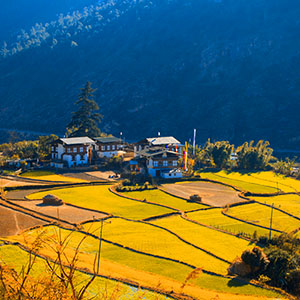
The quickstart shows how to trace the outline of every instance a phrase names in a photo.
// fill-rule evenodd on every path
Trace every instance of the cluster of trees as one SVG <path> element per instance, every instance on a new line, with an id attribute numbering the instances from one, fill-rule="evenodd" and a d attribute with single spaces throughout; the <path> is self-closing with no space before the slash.
<path id="1" fill-rule="evenodd" d="M 15 42 L 9 45 L 5 41 L 0 49 L 0 56 L 5 57 L 10 56 L 27 49 L 34 47 L 38 47 L 42 44 L 47 43 L 52 48 L 56 46 L 59 41 L 69 40 L 71 47 L 78 46 L 77 42 L 71 39 L 81 33 L 86 32 L 97 33 L 108 24 L 125 13 L 131 6 L 139 4 L 137 3 L 139 2 L 126 0 L 120 1 L 113 1 L 110 0 L 106 1 L 99 1 L 98 4 L 84 7 L 81 11 L 74 11 L 65 15 L 61 14 L 59 15 L 57 20 L 45 24 L 37 23 L 28 31 L 22 29 L 18 35 Z"/>
<path id="2" fill-rule="evenodd" d="M 270 167 L 270 161 L 275 158 L 272 156 L 273 150 L 270 146 L 269 142 L 261 140 L 254 144 L 255 141 L 247 142 L 236 148 L 227 141 L 222 141 L 212 142 L 208 140 L 202 149 L 199 145 L 195 149 L 195 157 L 194 159 L 195 167 L 209 167 L 227 169 L 252 170 L 264 170 Z M 192 146 L 189 146 L 189 155 L 192 156 Z"/>
<path id="3" fill-rule="evenodd" d="M 292 235 L 283 234 L 279 236 L 276 236 L 269 240 L 265 237 L 259 238 L 259 242 L 265 246 L 263 250 L 259 247 L 255 247 L 251 250 L 248 249 L 243 252 L 241 259 L 246 265 L 250 267 L 250 272 L 247 276 L 258 280 L 269 285 L 281 288 L 295 295 L 300 296 L 300 240 Z"/>
<path id="4" fill-rule="evenodd" d="M 0 145 L 0 151 L 2 154 L 3 162 L 5 158 L 6 159 L 33 159 L 37 158 L 44 159 L 49 159 L 51 152 L 51 143 L 58 138 L 56 135 L 52 134 L 48 136 L 40 136 L 38 140 L 32 141 L 22 141 L 5 143 Z"/>

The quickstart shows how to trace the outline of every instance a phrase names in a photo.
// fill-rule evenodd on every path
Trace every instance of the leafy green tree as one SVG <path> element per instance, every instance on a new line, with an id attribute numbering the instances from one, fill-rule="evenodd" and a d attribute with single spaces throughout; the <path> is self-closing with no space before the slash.
<path id="1" fill-rule="evenodd" d="M 39 155 L 39 158 L 43 160 L 44 159 L 50 159 L 51 153 L 51 144 L 58 139 L 58 136 L 52 134 L 48 136 L 40 136 L 38 142 L 39 147 L 38 151 Z"/>
<path id="2" fill-rule="evenodd" d="M 273 168 L 276 173 L 278 173 L 289 176 L 290 175 L 292 175 L 293 169 L 295 166 L 295 162 L 296 158 L 291 159 L 287 158 L 284 160 L 280 160 L 273 164 Z"/>
<path id="3" fill-rule="evenodd" d="M 286 251 L 278 248 L 270 248 L 267 252 L 268 258 L 270 262 L 267 269 L 265 274 L 271 279 L 272 285 L 279 287 L 286 287 L 287 285 L 286 278 L 288 273 L 292 270 L 296 269 L 299 265 L 299 263 L 297 258 L 298 257 Z"/>
<path id="4" fill-rule="evenodd" d="M 246 142 L 241 146 L 237 148 L 237 156 L 238 154 L 237 165 L 238 169 L 251 170 L 263 170 L 267 168 L 269 164 L 269 162 L 272 158 L 273 149 L 269 147 L 270 143 L 267 141 L 260 140 L 254 147 L 254 141 L 249 142 L 251 143 Z"/>
<path id="5" fill-rule="evenodd" d="M 32 159 L 37 158 L 37 150 L 38 146 L 36 141 L 19 141 L 21 142 L 13 143 L 8 143 L 0 145 L 0 152 L 2 152 L 4 156 L 5 156 L 12 159 Z"/>
<path id="6" fill-rule="evenodd" d="M 252 275 L 259 273 L 265 270 L 268 266 L 269 262 L 268 258 L 262 250 L 262 249 L 258 247 L 254 247 L 252 250 L 248 249 L 243 252 L 241 257 L 242 261 L 250 266 Z"/>
<path id="7" fill-rule="evenodd" d="M 80 106 L 78 110 L 73 113 L 71 121 L 67 127 L 67 131 L 69 132 L 68 136 L 73 137 L 84 136 L 95 137 L 100 136 L 101 132 L 97 125 L 101 122 L 102 115 L 96 112 L 99 110 L 99 106 L 95 101 L 93 95 L 96 90 L 91 87 L 91 83 L 87 82 L 84 88 L 81 88 L 81 92 L 79 95 L 79 99 L 74 103 Z"/>

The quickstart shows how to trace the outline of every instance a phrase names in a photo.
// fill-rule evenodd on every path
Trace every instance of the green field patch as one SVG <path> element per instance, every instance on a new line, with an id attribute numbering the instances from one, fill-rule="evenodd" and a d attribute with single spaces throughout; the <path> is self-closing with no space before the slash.
<path id="1" fill-rule="evenodd" d="M 175 197 L 156 189 L 157 190 L 149 190 L 141 191 L 127 192 L 123 193 L 124 195 L 141 200 L 147 199 L 145 200 L 151 202 L 152 202 L 168 206 L 180 210 L 185 211 L 204 208 L 208 207 L 201 204 L 191 203 L 183 199 Z"/>
<path id="2" fill-rule="evenodd" d="M 300 197 L 299 195 L 295 195 L 291 194 L 293 195 L 282 195 L 270 197 L 250 197 L 253 199 L 261 203 L 265 203 L 271 206 L 274 202 L 274 207 L 277 208 L 281 209 L 291 214 L 299 217 L 300 215 Z"/>
<path id="3" fill-rule="evenodd" d="M 99 295 L 96 299 L 102 298 L 100 297 L 105 294 L 112 295 L 117 293 L 118 299 L 122 300 L 129 299 L 142 299 L 153 300 L 170 299 L 165 296 L 145 290 L 141 290 L 134 287 L 131 287 L 120 282 L 115 282 L 115 281 L 99 277 L 97 277 L 88 289 L 89 296 Z M 11 245 L 0 246 L 0 255 L 1 263 L 4 263 L 12 268 L 18 272 L 20 272 L 23 266 L 25 266 L 28 261 L 28 253 L 20 249 L 19 247 Z M 39 276 L 47 274 L 48 270 L 46 266 L 46 262 L 42 259 L 37 257 L 31 273 L 29 274 L 37 279 Z M 78 284 L 78 289 L 80 289 L 83 284 L 91 277 L 87 275 L 78 271 L 75 274 L 75 283 Z"/>
<path id="4" fill-rule="evenodd" d="M 251 173 L 250 176 L 254 179 L 260 180 L 265 183 L 272 186 L 277 187 L 277 185 L 279 189 L 284 192 L 296 192 L 300 191 L 300 181 L 296 179 L 289 177 L 287 177 L 281 174 L 275 173 L 271 171 L 266 171 L 268 172 L 261 172 Z"/>
<path id="5" fill-rule="evenodd" d="M 173 212 L 173 210 L 158 206 L 127 199 L 116 195 L 110 192 L 108 185 L 101 185 L 97 186 L 93 186 L 59 189 L 51 191 L 51 193 L 61 198 L 64 202 L 87 208 L 101 211 L 115 215 L 133 219 L 143 219 L 149 217 Z M 49 194 L 49 190 L 45 192 L 40 192 L 32 194 L 27 197 L 30 199 L 40 199 Z"/>
<path id="6" fill-rule="evenodd" d="M 210 271 L 223 274 L 227 273 L 228 264 L 208 254 L 185 243 L 180 240 L 175 236 L 162 229 L 146 224 L 123 220 L 124 219 L 110 219 L 111 223 L 106 223 L 104 229 L 104 238 L 111 241 L 127 246 L 136 250 L 185 262 L 194 266 L 203 268 Z M 88 224 L 84 225 L 84 229 L 87 230 L 99 232 L 100 223 L 96 222 L 93 224 Z"/>
<path id="7" fill-rule="evenodd" d="M 206 178 L 223 182 L 229 184 L 231 184 L 243 190 L 255 193 L 275 193 L 279 190 L 286 193 L 291 192 L 296 192 L 300 191 L 300 181 L 293 178 L 287 177 L 281 174 L 278 174 L 271 171 L 249 172 L 231 172 L 222 170 L 217 172 L 201 172 L 200 174 L 202 178 Z"/>
<path id="8" fill-rule="evenodd" d="M 208 250 L 220 257 L 229 261 L 233 261 L 236 257 L 241 255 L 241 254 L 249 245 L 254 246 L 247 241 L 228 234 L 224 233 L 198 225 L 183 219 L 179 216 L 173 216 L 166 218 L 157 220 L 152 222 L 153 223 L 168 229 L 176 233 L 182 237 L 186 240 L 198 246 Z"/>
<path id="9" fill-rule="evenodd" d="M 145 277 L 148 274 L 156 274 L 163 277 L 159 278 L 170 278 L 179 282 L 183 282 L 188 274 L 193 270 L 189 267 L 173 262 L 133 252 L 120 247 L 115 246 L 102 241 L 100 270 L 105 267 L 106 261 L 112 261 L 118 264 L 122 269 L 122 265 L 129 266 L 131 271 L 126 278 L 129 280 L 136 270 L 141 270 L 145 272 Z M 192 284 L 202 288 L 221 292 L 245 295 L 251 295 L 273 297 L 278 297 L 277 293 L 249 285 L 241 282 L 235 279 L 220 277 L 203 273 L 197 279 L 192 281 Z M 98 250 L 99 240 L 88 236 L 79 249 L 84 256 L 78 258 L 78 264 L 90 267 Z M 47 236 L 51 237 L 60 235 L 62 239 L 70 232 L 66 230 L 61 230 L 58 233 L 58 228 L 54 226 L 44 228 L 45 234 L 43 238 L 47 241 Z M 78 232 L 74 232 L 66 250 L 75 249 L 84 235 Z M 35 240 L 35 236 L 39 235 L 42 229 L 37 229 L 26 233 L 21 237 L 17 237 L 14 239 L 20 241 L 25 237 L 28 243 Z M 43 254 L 47 254 L 51 256 L 51 252 L 48 246 L 41 250 Z M 96 281 L 92 286 L 94 292 L 99 287 Z M 104 234 L 107 230 L 109 225 L 104 227 Z M 14 254 L 14 260 L 17 261 L 18 257 Z M 189 257 L 189 251 L 184 254 Z M 153 299 L 145 297 L 141 299 Z M 228 295 L 228 300 L 232 298 Z M 199 297 L 202 299 L 200 293 Z"/>
<path id="10" fill-rule="evenodd" d="M 275 193 L 278 191 L 276 187 L 277 186 L 276 182 L 274 183 L 270 182 L 266 182 L 263 180 L 251 177 L 251 173 L 242 174 L 244 173 L 232 172 L 220 171 L 218 172 L 201 172 L 200 174 L 202 178 L 204 178 L 217 181 L 234 186 L 238 188 L 243 191 L 248 191 L 254 193 Z"/>
<path id="11" fill-rule="evenodd" d="M 84 182 L 88 182 L 85 180 L 79 179 L 56 174 L 54 172 L 48 171 L 28 171 L 22 174 L 18 177 L 22 177 L 30 179 L 34 179 L 50 181 L 55 181 L 70 182 L 79 183 Z"/>
<path id="12" fill-rule="evenodd" d="M 271 208 L 267 206 L 255 203 L 250 204 L 229 208 L 227 214 L 249 222 L 266 227 L 270 227 Z M 274 209 L 273 212 L 273 221 L 272 228 L 280 231 L 289 232 L 299 227 L 300 227 L 300 221 L 293 218 L 281 212 Z"/>
<path id="13" fill-rule="evenodd" d="M 245 233 L 252 236 L 255 231 L 256 231 L 258 235 L 268 235 L 268 230 L 239 221 L 235 220 L 223 215 L 221 212 L 223 210 L 218 208 L 219 209 L 212 209 L 189 213 L 187 214 L 188 218 L 199 222 L 203 224 L 224 230 L 234 234 Z"/>

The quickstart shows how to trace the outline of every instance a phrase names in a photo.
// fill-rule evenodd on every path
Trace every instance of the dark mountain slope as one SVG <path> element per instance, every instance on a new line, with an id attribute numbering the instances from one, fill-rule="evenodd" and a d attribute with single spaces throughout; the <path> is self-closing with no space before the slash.
<path id="1" fill-rule="evenodd" d="M 199 141 L 203 142 L 206 138 L 227 139 L 237 143 L 246 139 L 269 139 L 277 147 L 297 147 L 300 143 L 298 112 L 299 108 L 300 54 L 299 24 L 300 6 L 297 1 L 228 0 L 224 1 L 197 0 L 183 1 L 154 0 L 134 3 L 117 1 L 107 9 L 100 10 L 103 16 L 101 20 L 92 14 L 80 22 L 92 28 L 79 32 L 72 27 L 61 30 L 56 25 L 48 29 L 50 36 L 37 47 L 30 47 L 0 61 L 0 127 L 63 132 L 65 124 L 69 121 L 74 101 L 81 86 L 89 79 L 98 88 L 97 100 L 104 115 L 103 129 L 117 134 L 120 130 L 130 139 L 153 135 L 160 131 L 164 134 L 172 134 L 183 139 L 191 135 L 193 127 L 198 129 Z M 53 38 L 59 42 L 53 46 Z"/>

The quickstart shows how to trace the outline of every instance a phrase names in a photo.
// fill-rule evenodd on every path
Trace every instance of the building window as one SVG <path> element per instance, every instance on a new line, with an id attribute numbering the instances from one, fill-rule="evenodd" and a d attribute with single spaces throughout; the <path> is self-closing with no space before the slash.
<path id="1" fill-rule="evenodd" d="M 105 146 L 101 146 L 101 150 L 104 151 L 105 151 Z"/>
<path id="2" fill-rule="evenodd" d="M 83 147 L 80 147 L 80 152 L 83 152 Z"/>
<path id="3" fill-rule="evenodd" d="M 51 147 L 52 151 L 54 151 L 54 146 Z"/>
<path id="4" fill-rule="evenodd" d="M 120 149 L 120 145 L 117 145 L 117 149 Z"/>
<path id="5" fill-rule="evenodd" d="M 73 148 L 73 152 L 76 153 L 77 152 L 77 148 Z"/>
<path id="6" fill-rule="evenodd" d="M 110 150 L 110 146 L 108 144 L 107 149 L 108 152 Z"/>
<path id="7" fill-rule="evenodd" d="M 71 149 L 69 147 L 67 150 L 68 153 L 71 153 Z"/>
<path id="8" fill-rule="evenodd" d="M 115 150 L 115 145 L 112 145 L 112 150 Z"/>
<path id="9" fill-rule="evenodd" d="M 156 161 L 154 161 L 153 164 L 154 167 L 158 167 L 158 162 Z"/>
<path id="10" fill-rule="evenodd" d="M 168 166 L 168 161 L 163 161 L 163 166 Z"/>
<path id="11" fill-rule="evenodd" d="M 177 166 L 177 161 L 173 161 L 173 166 Z"/>

